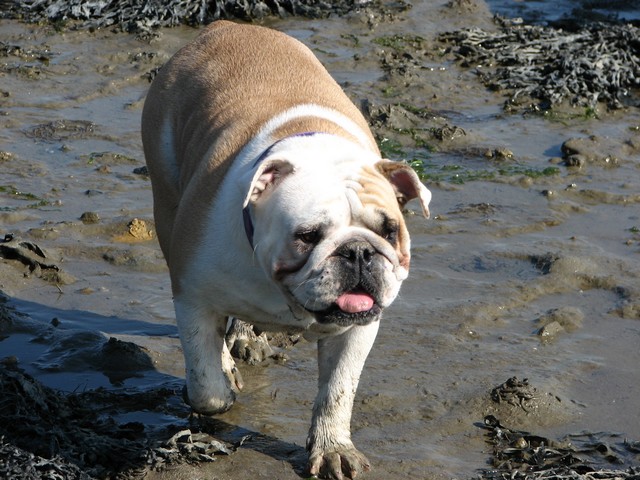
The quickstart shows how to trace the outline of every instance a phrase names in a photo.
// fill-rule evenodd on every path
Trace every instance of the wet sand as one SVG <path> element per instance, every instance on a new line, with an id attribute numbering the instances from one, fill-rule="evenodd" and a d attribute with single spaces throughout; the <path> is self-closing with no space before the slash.
<path id="1" fill-rule="evenodd" d="M 472 478 L 492 460 L 481 421 L 490 413 L 509 426 L 555 439 L 585 431 L 618 451 L 618 465 L 600 457 L 603 467 L 639 465 L 638 453 L 618 448 L 623 439 L 640 439 L 638 368 L 640 357 L 640 115 L 635 105 L 612 111 L 561 106 L 547 116 L 504 112 L 505 92 L 490 91 L 435 38 L 441 32 L 473 27 L 496 30 L 486 5 L 459 1 L 454 8 L 418 1 L 411 10 L 385 15 L 352 14 L 344 18 L 264 20 L 265 24 L 294 35 L 311 47 L 356 103 L 364 107 L 387 155 L 419 165 L 433 196 L 433 219 L 425 222 L 412 204 L 407 215 L 413 246 L 412 271 L 393 307 L 387 311 L 361 381 L 353 416 L 353 441 L 370 459 L 374 469 L 363 478 Z M 141 422 L 149 438 L 160 441 L 191 425 L 180 398 L 184 367 L 174 324 L 168 273 L 153 234 L 151 195 L 139 138 L 139 119 L 150 75 L 198 30 L 187 26 L 164 31 L 152 41 L 110 31 L 73 32 L 3 20 L 0 25 L 8 49 L 0 64 L 0 231 L 41 247 L 47 257 L 32 273 L 19 258 L 0 261 L 0 286 L 10 310 L 0 323 L 0 357 L 58 391 L 80 393 L 103 387 L 122 396 L 166 389 L 165 407 L 113 401 L 102 414 L 118 423 Z M 216 461 L 173 465 L 161 471 L 146 470 L 145 478 L 302 478 L 305 441 L 316 385 L 315 345 L 301 342 L 284 351 L 288 361 L 241 367 L 246 387 L 234 408 L 203 429 L 239 448 L 231 455 L 216 455 Z M 530 381 L 525 393 L 497 403 L 490 392 L 512 376 Z"/>

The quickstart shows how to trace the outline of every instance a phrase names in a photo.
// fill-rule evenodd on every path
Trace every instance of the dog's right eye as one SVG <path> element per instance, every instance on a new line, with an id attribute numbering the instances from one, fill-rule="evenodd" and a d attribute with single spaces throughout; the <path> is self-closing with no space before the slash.
<path id="1" fill-rule="evenodd" d="M 295 234 L 296 239 L 308 245 L 316 245 L 321 239 L 321 231 L 318 229 L 309 229 L 307 230 L 301 230 Z"/>

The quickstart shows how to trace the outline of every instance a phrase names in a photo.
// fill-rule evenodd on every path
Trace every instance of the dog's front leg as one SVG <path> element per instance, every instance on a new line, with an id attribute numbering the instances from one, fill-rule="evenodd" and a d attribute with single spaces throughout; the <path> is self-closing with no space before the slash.
<path id="1" fill-rule="evenodd" d="M 365 326 L 355 326 L 339 336 L 323 338 L 318 342 L 319 390 L 314 406 L 311 426 L 307 443 L 307 449 L 309 453 L 309 474 L 330 478 L 343 479 L 345 474 L 351 478 L 361 472 L 370 468 L 367 458 L 356 449 L 351 440 L 350 423 L 354 399 L 363 366 L 376 337 L 379 322 L 377 321 Z"/>
<path id="2" fill-rule="evenodd" d="M 176 298 L 174 302 L 178 327 L 185 360 L 187 390 L 185 399 L 196 412 L 204 414 L 211 414 L 223 412 L 231 408 L 235 400 L 235 395 L 242 387 L 241 378 L 225 342 L 225 336 L 227 317 L 212 313 L 198 303 L 182 298 Z"/>

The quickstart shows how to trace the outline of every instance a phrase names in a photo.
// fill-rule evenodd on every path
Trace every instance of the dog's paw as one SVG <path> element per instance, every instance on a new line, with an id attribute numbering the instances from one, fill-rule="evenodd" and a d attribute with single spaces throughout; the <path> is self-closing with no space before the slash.
<path id="1" fill-rule="evenodd" d="M 206 415 L 212 415 L 228 411 L 233 406 L 236 397 L 235 392 L 229 390 L 227 395 L 220 397 L 209 396 L 207 397 L 202 396 L 198 397 L 194 396 L 190 396 L 188 387 L 185 385 L 182 391 L 183 401 L 192 408 L 195 413 Z"/>
<path id="2" fill-rule="evenodd" d="M 361 473 L 370 470 L 370 464 L 367 458 L 360 452 L 351 445 L 350 447 L 338 448 L 331 450 L 311 450 L 309 457 L 309 474 L 316 478 L 341 480 L 348 478 L 353 479 Z"/>
<path id="3" fill-rule="evenodd" d="M 187 379 L 187 385 L 183 390 L 183 400 L 197 413 L 209 415 L 225 412 L 233 406 L 237 395 L 243 388 L 242 376 L 226 346 L 223 345 L 221 356 L 221 371 L 213 376 L 214 368 L 207 371 L 208 376 L 202 375 L 195 375 L 190 371 L 191 375 Z"/>

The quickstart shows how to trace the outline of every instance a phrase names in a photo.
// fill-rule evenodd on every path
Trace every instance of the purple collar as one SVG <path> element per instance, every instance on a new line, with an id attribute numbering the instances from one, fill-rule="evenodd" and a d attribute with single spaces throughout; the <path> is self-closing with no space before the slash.
<path id="1" fill-rule="evenodd" d="M 312 131 L 308 132 L 303 132 L 279 139 L 266 149 L 256 160 L 253 165 L 253 168 L 257 167 L 260 163 L 266 159 L 276 145 L 285 140 L 290 138 L 311 136 L 321 132 L 315 132 Z M 254 248 L 253 240 L 254 232 L 254 228 L 250 212 L 250 205 L 248 205 L 242 210 L 244 228 L 247 238 L 253 251 Z"/>

